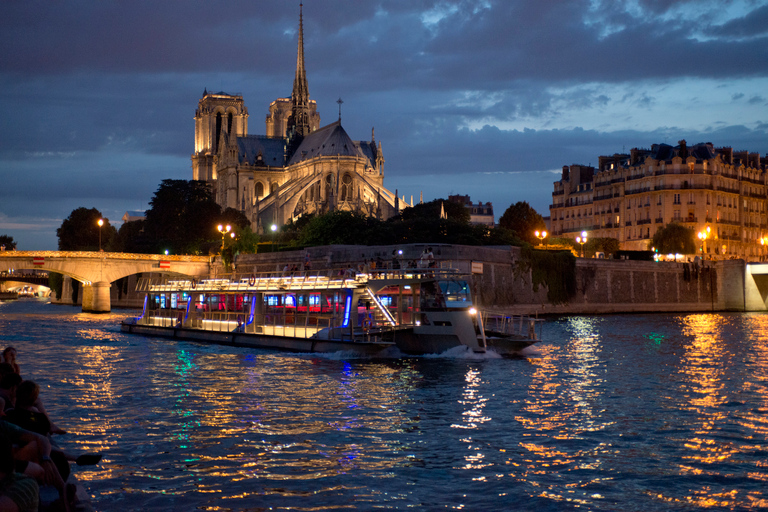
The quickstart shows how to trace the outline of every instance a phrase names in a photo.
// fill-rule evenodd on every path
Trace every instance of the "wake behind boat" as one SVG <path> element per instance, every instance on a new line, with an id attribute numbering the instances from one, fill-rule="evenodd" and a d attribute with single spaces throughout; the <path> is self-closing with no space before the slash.
<path id="1" fill-rule="evenodd" d="M 384 270 L 358 273 L 350 269 L 311 272 L 277 272 L 243 275 L 230 275 L 207 279 L 141 278 L 136 291 L 146 293 L 142 315 L 123 321 L 120 329 L 124 332 L 251 347 L 301 352 L 326 352 L 349 351 L 370 356 L 385 355 L 395 347 L 403 354 L 438 354 L 459 346 L 480 354 L 490 349 L 502 355 L 514 355 L 539 340 L 536 331 L 538 321 L 527 317 L 484 316 L 472 304 L 469 277 L 454 270 L 442 269 L 418 269 Z M 484 326 L 487 322 L 493 326 L 487 332 Z"/>

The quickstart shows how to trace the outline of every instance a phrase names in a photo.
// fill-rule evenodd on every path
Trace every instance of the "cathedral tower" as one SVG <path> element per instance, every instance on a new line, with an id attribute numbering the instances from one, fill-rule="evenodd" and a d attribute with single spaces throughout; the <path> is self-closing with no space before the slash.
<path id="1" fill-rule="evenodd" d="M 215 158 L 218 152 L 218 146 L 222 133 L 237 136 L 245 136 L 248 130 L 247 123 L 248 113 L 241 95 L 231 95 L 223 92 L 215 93 L 209 93 L 206 88 L 195 112 L 195 151 L 192 156 L 193 176 L 195 180 L 213 181 L 217 179 L 217 175 Z"/>
<path id="2" fill-rule="evenodd" d="M 304 137 L 310 133 L 309 108 L 309 95 L 304 60 L 303 23 L 303 5 L 300 3 L 300 21 L 298 41 L 296 70 L 291 98 L 292 102 L 291 114 L 288 121 L 288 127 L 289 136 L 295 136 Z"/>

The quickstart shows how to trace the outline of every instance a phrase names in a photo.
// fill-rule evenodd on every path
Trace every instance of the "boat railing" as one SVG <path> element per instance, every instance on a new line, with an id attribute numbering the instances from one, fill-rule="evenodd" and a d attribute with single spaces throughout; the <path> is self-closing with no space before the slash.
<path id="1" fill-rule="evenodd" d="M 280 271 L 253 273 L 231 273 L 208 278 L 182 278 L 163 276 L 142 277 L 137 281 L 136 292 L 155 293 L 189 291 L 204 293 L 247 291 L 271 291 L 355 288 L 364 285 L 369 281 L 384 280 L 410 280 L 450 278 L 461 273 L 455 268 L 423 268 L 379 269 L 360 271 L 350 267 L 303 271 Z"/>
<path id="2" fill-rule="evenodd" d="M 523 315 L 507 315 L 491 313 L 483 311 L 482 316 L 484 330 L 488 333 L 494 332 L 501 334 L 517 336 L 538 340 L 542 339 L 542 331 L 544 320 L 529 316 Z"/>

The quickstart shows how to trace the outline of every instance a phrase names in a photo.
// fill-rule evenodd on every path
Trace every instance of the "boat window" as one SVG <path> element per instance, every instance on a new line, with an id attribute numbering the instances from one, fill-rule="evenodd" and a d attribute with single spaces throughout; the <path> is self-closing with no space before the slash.
<path id="1" fill-rule="evenodd" d="M 472 304 L 470 292 L 470 288 L 467 282 L 462 280 L 442 280 L 438 282 L 432 281 L 428 281 L 421 284 L 421 306 L 423 310 L 440 310 L 456 308 L 469 308 Z"/>
<path id="2" fill-rule="evenodd" d="M 461 308 L 470 307 L 472 304 L 470 288 L 467 282 L 462 280 L 444 280 L 439 282 L 440 287 L 445 301 L 445 306 L 448 308 Z"/>

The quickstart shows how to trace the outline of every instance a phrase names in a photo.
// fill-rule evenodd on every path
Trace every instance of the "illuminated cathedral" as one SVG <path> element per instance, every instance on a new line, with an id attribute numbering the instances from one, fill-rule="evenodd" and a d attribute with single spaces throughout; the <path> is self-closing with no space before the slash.
<path id="1" fill-rule="evenodd" d="M 242 96 L 204 91 L 195 114 L 195 151 L 192 157 L 193 179 L 208 181 L 212 185 L 217 203 L 223 208 L 238 209 L 249 218 L 254 232 L 262 232 L 270 225 L 280 226 L 305 214 L 344 210 L 385 219 L 397 214 L 402 202 L 383 185 L 383 156 L 381 142 L 376 141 L 372 130 L 370 141 L 353 141 L 342 126 L 340 114 L 337 122 L 321 127 L 316 101 L 310 100 L 304 62 L 303 15 L 300 9 L 296 71 L 290 98 L 279 98 L 271 103 L 266 118 L 266 135 L 248 135 L 248 112 Z"/>

